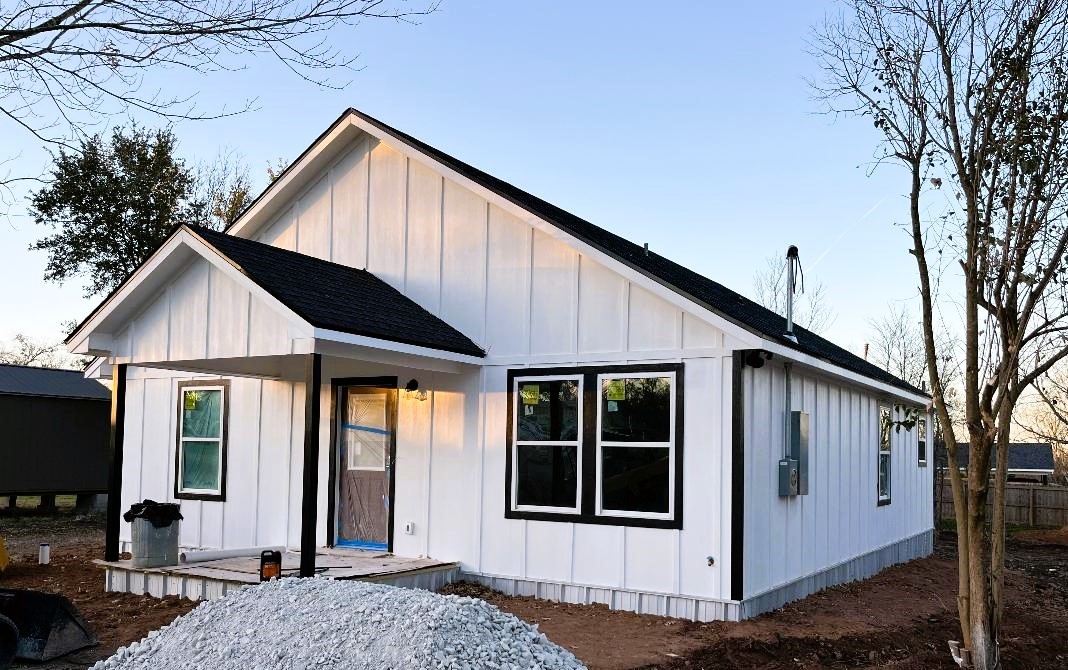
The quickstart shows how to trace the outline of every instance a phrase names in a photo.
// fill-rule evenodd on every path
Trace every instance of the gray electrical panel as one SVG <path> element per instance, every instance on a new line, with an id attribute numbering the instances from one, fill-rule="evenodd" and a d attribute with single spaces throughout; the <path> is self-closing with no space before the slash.
<path id="1" fill-rule="evenodd" d="M 809 414 L 801 411 L 792 411 L 790 418 L 791 425 L 790 438 L 790 451 L 789 456 L 797 465 L 797 495 L 807 495 L 809 491 Z"/>
<path id="2" fill-rule="evenodd" d="M 798 464 L 796 460 L 792 459 L 781 459 L 778 463 L 778 470 L 779 492 L 779 496 L 792 496 L 797 495 L 798 487 Z"/>

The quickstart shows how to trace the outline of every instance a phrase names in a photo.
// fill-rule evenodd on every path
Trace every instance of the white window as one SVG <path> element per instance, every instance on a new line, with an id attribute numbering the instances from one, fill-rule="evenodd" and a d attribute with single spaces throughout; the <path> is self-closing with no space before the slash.
<path id="1" fill-rule="evenodd" d="M 206 383 L 200 382 L 186 382 L 179 384 L 179 419 L 176 464 L 175 495 L 180 498 L 207 499 L 222 499 L 224 491 L 226 450 L 228 381 Z"/>
<path id="2" fill-rule="evenodd" d="M 511 505 L 513 510 L 573 514 L 580 513 L 582 493 L 583 379 L 581 375 L 518 377 L 514 378 L 512 429 L 514 447 L 511 472 Z"/>
<path id="3" fill-rule="evenodd" d="M 652 372 L 607 374 L 598 375 L 596 514 L 603 516 L 623 516 L 632 518 L 671 519 L 674 515 L 676 406 L 675 372 L 656 371 Z"/>
<path id="4" fill-rule="evenodd" d="M 917 436 L 918 444 L 917 455 L 918 465 L 926 467 L 928 458 L 927 454 L 928 432 L 928 423 L 926 413 L 917 419 Z"/>
<path id="5" fill-rule="evenodd" d="M 893 429 L 893 409 L 888 405 L 879 405 L 878 445 L 878 501 L 880 505 L 889 504 L 891 497 L 891 441 Z"/>

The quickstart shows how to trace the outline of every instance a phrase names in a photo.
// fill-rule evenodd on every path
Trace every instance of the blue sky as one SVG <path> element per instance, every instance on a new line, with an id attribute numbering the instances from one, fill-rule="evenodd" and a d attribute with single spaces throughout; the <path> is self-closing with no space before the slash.
<path id="1" fill-rule="evenodd" d="M 868 321 L 885 313 L 890 303 L 911 299 L 916 293 L 915 269 L 900 222 L 906 220 L 906 173 L 890 166 L 869 174 L 877 136 L 867 121 L 824 115 L 806 80 L 820 75 L 804 44 L 811 30 L 835 5 L 821 2 L 740 3 L 554 2 L 532 3 L 444 0 L 437 12 L 412 25 L 372 20 L 331 36 L 360 54 L 360 70 L 332 75 L 347 86 L 339 90 L 315 87 L 266 57 L 246 62 L 246 69 L 203 76 L 180 71 L 160 72 L 146 84 L 180 94 L 194 92 L 203 112 L 237 108 L 254 99 L 254 111 L 224 119 L 177 124 L 182 154 L 191 160 L 212 159 L 222 146 L 241 152 L 261 187 L 267 162 L 294 158 L 346 108 L 353 105 L 435 146 L 577 214 L 749 295 L 764 259 L 797 243 L 806 272 L 822 280 L 838 319 L 827 334 L 832 340 L 859 352 L 870 330 Z M 44 255 L 26 249 L 42 233 L 16 205 L 0 227 L 0 282 L 9 289 L 0 296 L 0 340 L 21 331 L 40 338 L 58 338 L 60 322 L 84 317 L 97 301 L 82 298 L 81 286 L 43 283 Z M 3 156 L 20 154 L 20 171 L 38 173 L 48 157 L 13 125 L 0 123 Z"/>

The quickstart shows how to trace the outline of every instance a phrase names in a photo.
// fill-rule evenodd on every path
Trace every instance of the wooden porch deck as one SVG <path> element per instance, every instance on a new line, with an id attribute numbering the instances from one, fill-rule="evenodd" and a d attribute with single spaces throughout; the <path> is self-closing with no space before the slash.
<path id="1" fill-rule="evenodd" d="M 259 583 L 259 557 L 239 557 L 150 568 L 134 567 L 130 560 L 109 561 L 95 560 L 105 571 L 105 591 L 160 597 L 171 595 L 196 601 L 216 599 L 237 588 Z M 383 552 L 334 548 L 322 548 L 316 551 L 316 572 L 318 576 L 334 579 L 352 579 L 403 587 L 433 590 L 456 580 L 460 565 L 427 558 L 406 558 Z M 299 575 L 300 551 L 287 551 L 282 558 L 282 575 L 286 577 Z"/>

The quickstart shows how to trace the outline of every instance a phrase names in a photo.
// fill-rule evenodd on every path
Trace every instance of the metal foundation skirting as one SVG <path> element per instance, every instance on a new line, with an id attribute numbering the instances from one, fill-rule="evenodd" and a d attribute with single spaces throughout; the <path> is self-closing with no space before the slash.
<path id="1" fill-rule="evenodd" d="M 747 598 L 741 603 L 741 618 L 750 618 L 779 608 L 788 603 L 805 597 L 830 586 L 866 579 L 892 565 L 927 556 L 933 552 L 934 530 L 930 529 L 900 541 L 879 548 L 791 582 L 775 587 L 755 596 Z"/>
<path id="2" fill-rule="evenodd" d="M 645 592 L 609 587 L 577 585 L 488 574 L 460 573 L 460 579 L 477 583 L 510 596 L 525 596 L 574 604 L 603 604 L 613 609 L 699 621 L 738 621 L 777 609 L 789 602 L 803 598 L 830 586 L 869 578 L 889 566 L 929 555 L 933 552 L 933 530 L 929 530 L 848 560 L 738 602 L 680 595 Z"/>
<path id="3" fill-rule="evenodd" d="M 739 621 L 739 603 L 673 594 L 642 592 L 617 588 L 580 585 L 481 574 L 461 573 L 461 579 L 477 583 L 510 596 L 528 596 L 554 601 L 575 604 L 603 604 L 613 609 L 699 621 L 727 620 Z"/>
<path id="4" fill-rule="evenodd" d="M 243 582 L 205 576 L 119 568 L 107 566 L 105 570 L 105 591 L 110 592 L 127 593 L 157 597 L 174 596 L 195 601 L 208 600 L 219 598 L 236 589 L 249 586 L 248 582 Z M 459 573 L 458 567 L 451 566 L 446 568 L 431 568 L 359 578 L 355 580 L 400 587 L 436 590 L 456 580 Z"/>

